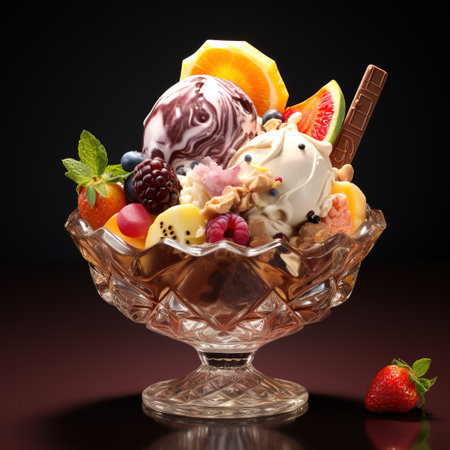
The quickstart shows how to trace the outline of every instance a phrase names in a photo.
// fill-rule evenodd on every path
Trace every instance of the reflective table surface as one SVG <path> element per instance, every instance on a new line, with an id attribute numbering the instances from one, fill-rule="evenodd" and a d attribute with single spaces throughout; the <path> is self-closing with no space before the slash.
<path id="1" fill-rule="evenodd" d="M 216 421 L 190 420 L 175 416 L 147 416 L 141 410 L 141 391 L 147 385 L 158 380 L 180 376 L 197 364 L 194 350 L 187 345 L 148 331 L 145 327 L 131 322 L 99 298 L 92 283 L 85 263 L 67 264 L 3 265 L 2 313 L 0 317 L 2 367 L 0 448 L 25 450 L 80 449 L 280 449 L 284 450 L 341 448 L 352 449 L 423 448 L 450 449 L 448 401 L 450 369 L 447 354 L 450 334 L 448 325 L 449 299 L 446 283 L 450 266 L 441 264 L 375 264 L 368 260 L 363 262 L 355 289 L 350 299 L 324 321 L 297 334 L 270 343 L 258 350 L 256 367 L 274 377 L 287 378 L 305 385 L 310 393 L 308 409 L 300 413 L 259 420 Z M 365 411 L 363 401 L 365 392 L 373 376 L 394 357 L 400 357 L 411 363 L 422 356 L 432 358 L 429 377 L 438 376 L 438 381 L 428 394 L 425 410 L 416 409 L 405 415 L 374 415 Z"/>

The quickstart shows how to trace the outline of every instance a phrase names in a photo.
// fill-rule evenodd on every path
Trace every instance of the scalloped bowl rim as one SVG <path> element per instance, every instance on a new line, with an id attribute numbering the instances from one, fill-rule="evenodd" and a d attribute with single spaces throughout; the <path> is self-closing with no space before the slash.
<path id="1" fill-rule="evenodd" d="M 373 228 L 381 232 L 387 227 L 382 210 L 372 209 L 368 206 L 368 211 L 380 218 L 378 222 L 370 219 L 363 222 L 351 236 L 344 233 L 336 233 L 322 243 L 317 243 L 307 248 L 301 248 L 295 247 L 284 239 L 278 238 L 266 244 L 256 247 L 247 247 L 228 240 L 222 240 L 215 243 L 208 243 L 193 245 L 187 245 L 168 238 L 162 238 L 159 242 L 148 248 L 142 249 L 133 246 L 125 241 L 108 229 L 103 227 L 93 230 L 85 220 L 81 217 L 77 208 L 71 212 L 65 223 L 65 227 L 71 235 L 74 234 L 80 236 L 79 232 L 75 234 L 71 228 L 71 224 L 76 220 L 82 223 L 86 231 L 82 233 L 83 239 L 94 238 L 101 241 L 109 247 L 117 251 L 119 248 L 111 246 L 113 242 L 122 247 L 127 253 L 131 253 L 138 257 L 148 254 L 158 247 L 163 246 L 169 247 L 173 250 L 177 250 L 194 257 L 205 256 L 220 250 L 225 250 L 243 257 L 253 257 L 258 256 L 277 248 L 283 248 L 289 252 L 294 252 L 303 257 L 307 256 L 313 253 L 317 256 L 320 255 L 320 249 L 327 253 L 330 247 L 335 248 L 345 240 L 349 240 L 355 243 L 366 236 L 365 230 Z"/>

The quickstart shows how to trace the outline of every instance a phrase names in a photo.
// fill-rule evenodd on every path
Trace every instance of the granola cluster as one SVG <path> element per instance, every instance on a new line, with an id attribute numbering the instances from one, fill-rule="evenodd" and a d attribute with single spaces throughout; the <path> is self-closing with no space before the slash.
<path id="1" fill-rule="evenodd" d="M 258 174 L 243 180 L 242 185 L 237 187 L 228 186 L 223 190 L 222 195 L 214 197 L 205 203 L 201 213 L 207 220 L 215 215 L 226 213 L 230 211 L 238 213 L 246 211 L 260 202 L 261 198 L 261 193 L 269 191 L 273 185 L 273 180 L 268 176 L 264 174 Z"/>

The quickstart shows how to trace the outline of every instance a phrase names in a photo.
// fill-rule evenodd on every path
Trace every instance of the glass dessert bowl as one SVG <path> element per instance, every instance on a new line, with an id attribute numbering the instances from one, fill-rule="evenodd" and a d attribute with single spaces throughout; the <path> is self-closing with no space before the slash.
<path id="1" fill-rule="evenodd" d="M 71 213 L 65 226 L 82 255 L 87 260 L 94 283 L 100 296 L 134 322 L 145 324 L 148 329 L 188 344 L 197 350 L 201 361 L 199 368 L 179 379 L 159 382 L 148 387 L 142 393 L 144 411 L 203 418 L 233 418 L 269 416 L 307 409 L 308 393 L 304 387 L 292 382 L 268 377 L 253 367 L 252 361 L 256 351 L 264 344 L 299 331 L 306 325 L 321 321 L 335 307 L 347 300 L 353 290 L 361 262 L 371 249 L 386 226 L 382 211 L 367 208 L 366 221 L 350 236 L 339 232 L 324 242 L 303 250 L 294 247 L 287 241 L 278 239 L 257 248 L 244 247 L 225 240 L 210 244 L 188 246 L 166 238 L 151 248 L 140 250 L 129 245 L 105 228 L 93 231 L 76 210 Z"/>

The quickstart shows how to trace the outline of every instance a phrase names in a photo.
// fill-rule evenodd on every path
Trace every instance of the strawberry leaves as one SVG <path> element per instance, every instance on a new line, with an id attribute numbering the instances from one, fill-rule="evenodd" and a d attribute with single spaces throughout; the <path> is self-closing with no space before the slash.
<path id="1" fill-rule="evenodd" d="M 431 363 L 431 359 L 427 358 L 421 358 L 413 363 L 412 368 L 404 361 L 400 359 L 394 359 L 391 363 L 408 370 L 410 379 L 415 385 L 418 393 L 421 400 L 421 408 L 425 403 L 425 393 L 436 383 L 437 377 L 430 379 L 424 378 L 423 375 L 425 375 L 428 370 Z"/>
<path id="2" fill-rule="evenodd" d="M 431 361 L 431 359 L 427 358 L 423 358 L 414 362 L 412 369 L 416 376 L 418 377 L 422 377 L 427 371 L 430 365 Z"/>
<path id="3" fill-rule="evenodd" d="M 77 183 L 77 193 L 79 193 L 80 187 L 86 188 L 86 194 L 89 204 L 93 207 L 95 203 L 97 193 L 104 197 L 108 196 L 105 183 L 119 183 L 124 181 L 131 173 L 124 171 L 120 164 L 112 165 L 108 165 L 108 159 L 106 149 L 96 137 L 90 132 L 83 130 L 80 136 L 78 147 L 78 154 L 80 160 L 68 158 L 62 160 L 63 164 L 67 170 L 65 174 L 68 178 Z"/>

